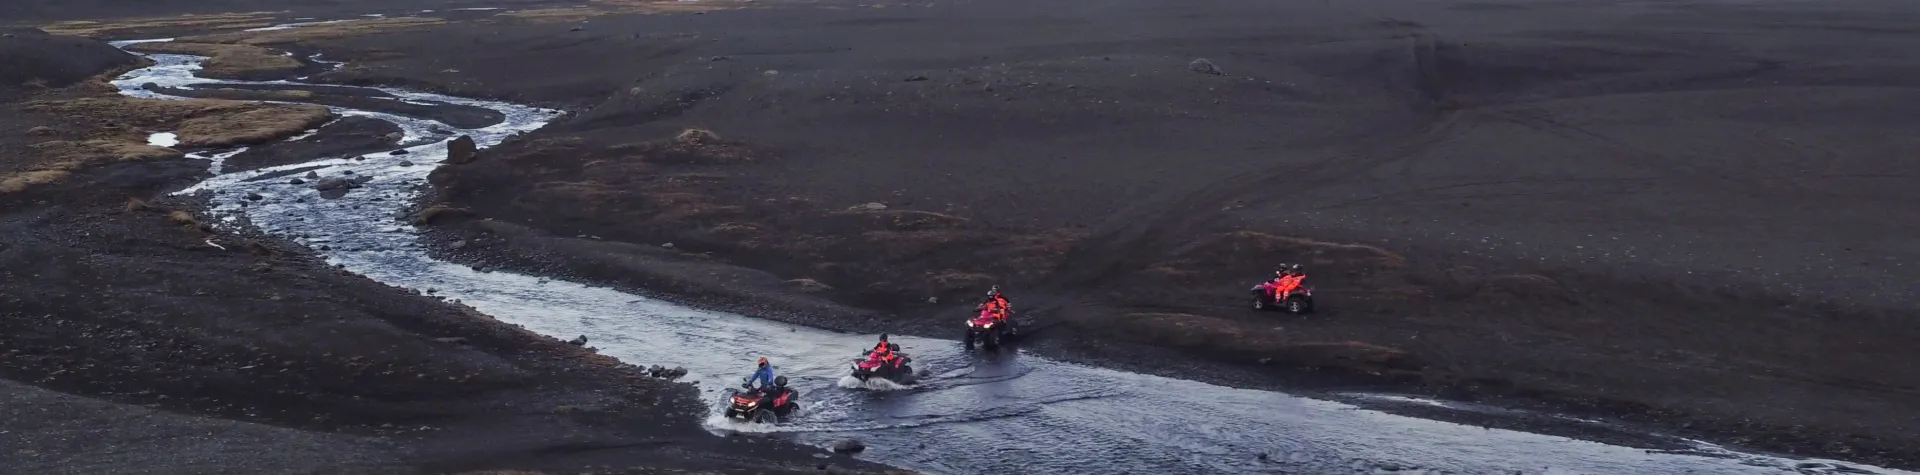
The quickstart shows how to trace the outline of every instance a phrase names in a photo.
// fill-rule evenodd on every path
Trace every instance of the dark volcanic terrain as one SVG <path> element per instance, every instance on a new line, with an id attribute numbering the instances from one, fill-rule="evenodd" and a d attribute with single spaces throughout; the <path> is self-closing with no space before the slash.
<path id="1" fill-rule="evenodd" d="M 146 101 L 121 98 L 96 77 L 141 66 L 143 60 L 96 41 L 15 28 L 0 39 L 0 98 L 0 267 L 0 400 L 6 401 L 0 443 L 6 462 L 0 473 L 682 473 L 822 473 L 823 468 L 878 474 L 881 467 L 841 457 L 821 458 L 817 449 L 763 439 L 713 437 L 698 423 L 707 406 L 690 386 L 657 379 L 606 356 L 495 321 L 461 306 L 383 285 L 330 267 L 303 248 L 243 232 L 215 231 L 194 200 L 166 196 L 207 176 L 207 161 L 182 158 L 182 151 L 143 144 L 148 132 L 178 130 L 182 140 L 245 146 L 286 138 L 330 117 L 323 109 L 212 101 Z M 349 119 L 332 122 L 306 141 L 261 146 L 237 166 L 277 164 L 296 154 L 385 149 L 393 129 Z"/>
<path id="2" fill-rule="evenodd" d="M 1903 2 L 1187 1 L 1032 2 L 975 0 L 920 3 L 704 3 L 663 15 L 645 2 L 607 1 L 582 9 L 459 13 L 459 18 L 345 33 L 202 37 L 196 41 L 316 52 L 347 65 L 312 81 L 414 88 L 567 109 L 561 121 L 434 173 L 434 200 L 420 215 L 452 260 L 608 284 L 709 307 L 835 329 L 957 337 L 960 318 L 989 285 L 1001 285 L 1037 331 L 1022 347 L 1050 355 L 1231 385 L 1306 390 L 1387 389 L 1606 417 L 1632 426 L 1748 447 L 1901 466 L 1920 467 L 1920 295 L 1920 201 L 1910 117 L 1920 108 L 1920 7 Z M 117 278 L 203 268 L 76 259 L 145 244 L 183 253 L 196 239 L 128 228 L 57 233 L 21 224 L 0 251 L 25 269 L 77 269 L 44 285 L 101 288 L 79 262 L 93 262 Z M 307 266 L 299 281 L 250 285 L 205 278 L 206 291 L 293 295 L 333 305 L 302 314 L 359 314 L 418 335 L 459 313 L 416 297 L 346 298 L 366 282 Z M 1251 312 L 1244 292 L 1283 261 L 1307 264 L 1322 311 L 1306 317 Z M 389 132 L 339 121 L 316 137 L 340 137 L 338 149 L 283 144 L 248 167 L 284 163 L 297 153 L 378 150 Z M 88 194 L 94 215 L 161 220 L 164 214 L 112 214 L 125 196 L 150 196 L 187 181 L 148 182 L 139 194 L 80 184 L 122 172 L 35 192 Z M 121 327 L 152 304 L 132 300 L 65 320 Z M 17 223 L 98 223 L 55 212 L 77 204 L 5 207 Z M 16 236 L 83 236 L 68 258 L 27 253 Z M 554 374 L 546 364 L 510 359 L 515 375 L 552 384 L 603 384 Z M 198 27 L 151 24 L 96 36 L 169 35 Z M 352 1 L 258 20 L 348 12 Z M 285 406 L 298 415 L 342 410 L 323 400 Z M 16 134 L 48 118 L 19 114 Z M 19 290 L 49 309 L 61 299 Z M 37 19 L 83 18 L 26 8 Z M 271 257 L 299 255 L 263 242 Z M 421 384 L 423 394 L 464 389 Z M 221 276 L 254 265 L 234 260 Z"/>

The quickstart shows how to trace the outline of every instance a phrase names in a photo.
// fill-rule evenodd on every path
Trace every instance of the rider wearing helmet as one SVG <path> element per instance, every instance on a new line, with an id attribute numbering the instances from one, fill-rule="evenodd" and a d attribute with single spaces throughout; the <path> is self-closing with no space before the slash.
<path id="1" fill-rule="evenodd" d="M 872 357 L 884 358 L 891 353 L 891 348 L 886 334 L 881 334 L 877 345 L 869 351 L 869 356 Z"/>
<path id="2" fill-rule="evenodd" d="M 775 383 L 775 378 L 768 359 L 762 356 L 757 362 L 758 366 L 757 370 L 745 381 L 745 385 L 750 389 L 766 389 Z M 757 387 L 753 384 L 757 381 L 760 383 Z"/>
<path id="3" fill-rule="evenodd" d="M 976 308 L 978 311 L 987 312 L 997 320 L 1004 322 L 1006 321 L 1011 312 L 1010 301 L 1000 293 L 999 288 L 996 284 L 988 291 L 986 300 Z"/>

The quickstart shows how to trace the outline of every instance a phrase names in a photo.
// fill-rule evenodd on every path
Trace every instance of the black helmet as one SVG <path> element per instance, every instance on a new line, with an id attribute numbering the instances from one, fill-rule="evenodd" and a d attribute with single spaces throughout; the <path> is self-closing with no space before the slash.
<path id="1" fill-rule="evenodd" d="M 786 387 L 788 383 L 787 377 L 783 376 L 777 376 L 774 381 L 775 385 L 779 387 Z"/>
<path id="2" fill-rule="evenodd" d="M 879 341 L 883 342 L 887 342 L 888 338 L 887 334 L 880 334 L 879 339 Z"/>
<path id="3" fill-rule="evenodd" d="M 896 352 L 899 351 L 899 345 L 890 343 L 888 345 L 888 350 Z"/>
<path id="4" fill-rule="evenodd" d="M 987 295 L 991 297 L 1000 295 L 999 287 L 997 285 L 993 285 L 990 289 Z"/>

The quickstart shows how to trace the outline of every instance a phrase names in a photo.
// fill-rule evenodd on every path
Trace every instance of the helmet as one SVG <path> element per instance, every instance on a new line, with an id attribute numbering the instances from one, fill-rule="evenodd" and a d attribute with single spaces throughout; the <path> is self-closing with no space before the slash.
<path id="1" fill-rule="evenodd" d="M 987 294 L 990 297 L 992 297 L 1000 295 L 999 287 L 996 285 L 992 286 Z"/>
<path id="2" fill-rule="evenodd" d="M 879 341 L 883 342 L 887 342 L 888 338 L 887 334 L 881 334 L 879 337 Z"/>
<path id="3" fill-rule="evenodd" d="M 1296 274 L 1303 273 L 1303 269 L 1302 265 L 1298 264 L 1291 264 L 1289 270 L 1291 272 Z"/>
<path id="4" fill-rule="evenodd" d="M 888 349 L 890 352 L 895 351 L 899 351 L 899 346 L 896 344 L 889 343 L 888 345 Z"/>
<path id="5" fill-rule="evenodd" d="M 788 380 L 786 376 L 777 376 L 774 381 L 775 385 L 779 387 L 786 387 L 788 383 Z"/>
<path id="6" fill-rule="evenodd" d="M 769 360 L 765 357 L 761 357 L 760 359 L 759 357 L 757 364 L 760 366 L 765 366 L 769 364 Z"/>

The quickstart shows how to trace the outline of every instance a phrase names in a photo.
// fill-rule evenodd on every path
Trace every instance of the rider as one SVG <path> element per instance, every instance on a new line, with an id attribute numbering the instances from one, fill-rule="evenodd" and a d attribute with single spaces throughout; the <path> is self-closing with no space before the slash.
<path id="1" fill-rule="evenodd" d="M 758 369 L 744 382 L 748 389 L 755 389 L 764 390 L 775 384 L 776 379 L 773 374 L 773 370 L 771 367 L 767 358 L 761 357 L 758 361 Z M 757 387 L 753 383 L 757 381 L 760 383 Z"/>
<path id="2" fill-rule="evenodd" d="M 891 349 L 887 334 L 881 334 L 878 343 L 869 353 L 869 357 L 878 357 L 883 359 L 887 356 L 891 354 Z"/>
<path id="3" fill-rule="evenodd" d="M 992 316 L 999 321 L 1005 322 L 1011 311 L 1010 305 L 1010 301 L 1000 293 L 999 288 L 996 284 L 990 290 L 987 295 L 987 299 L 977 307 L 978 311 L 988 312 Z"/>
<path id="4" fill-rule="evenodd" d="M 1277 298 L 1283 298 L 1299 287 L 1305 276 L 1302 266 L 1298 264 L 1281 264 L 1280 270 L 1276 272 L 1276 277 L 1272 283 L 1272 286 Z"/>

